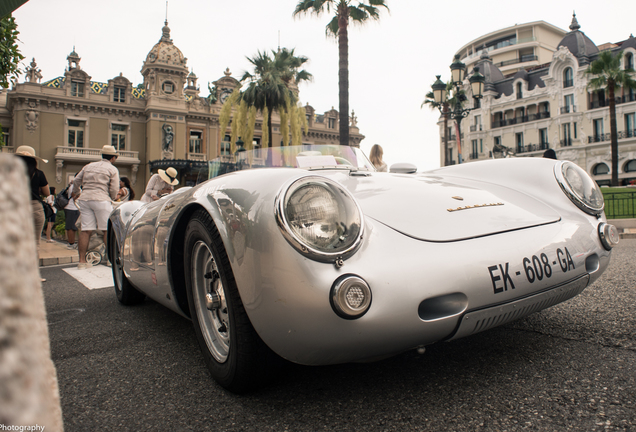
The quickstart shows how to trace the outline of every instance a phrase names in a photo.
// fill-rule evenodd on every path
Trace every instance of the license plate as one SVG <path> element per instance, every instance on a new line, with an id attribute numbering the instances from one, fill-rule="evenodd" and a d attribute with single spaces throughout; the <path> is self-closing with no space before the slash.
<path id="1" fill-rule="evenodd" d="M 550 258 L 546 252 L 522 258 L 521 266 L 513 266 L 515 269 L 521 267 L 523 270 L 511 271 L 511 267 L 509 262 L 493 265 L 487 268 L 491 278 L 494 292 L 496 294 L 501 293 L 510 289 L 515 289 L 515 281 L 518 283 L 524 280 L 531 284 L 545 279 L 549 279 L 556 274 L 562 273 L 567 273 L 575 269 L 575 265 L 571 255 L 566 246 L 555 250 L 554 254 Z"/>

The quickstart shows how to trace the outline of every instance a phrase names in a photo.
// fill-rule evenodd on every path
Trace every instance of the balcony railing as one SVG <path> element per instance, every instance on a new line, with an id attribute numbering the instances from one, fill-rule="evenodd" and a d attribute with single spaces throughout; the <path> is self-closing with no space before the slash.
<path id="1" fill-rule="evenodd" d="M 11 146 L 2 146 L 1 148 L 0 146 L 0 151 L 1 153 L 5 153 L 14 154 L 15 152 L 15 148 Z"/>
<path id="2" fill-rule="evenodd" d="M 568 105 L 566 106 L 560 107 L 560 113 L 562 114 L 571 113 L 575 113 L 576 111 L 576 106 L 574 105 Z"/>
<path id="3" fill-rule="evenodd" d="M 471 153 L 470 152 L 469 157 L 471 160 L 475 160 L 479 158 L 479 154 L 477 153 Z"/>
<path id="4" fill-rule="evenodd" d="M 560 143 L 561 147 L 567 147 L 572 146 L 572 140 L 571 138 L 568 138 L 560 140 Z"/>
<path id="5" fill-rule="evenodd" d="M 187 154 L 187 158 L 188 160 L 201 161 L 207 161 L 206 154 L 200 153 L 189 153 Z"/>
<path id="6" fill-rule="evenodd" d="M 523 153 L 540 151 L 544 151 L 548 149 L 548 143 L 546 142 L 547 143 L 534 144 L 530 144 L 522 146 L 518 146 L 517 149 L 517 153 Z"/>
<path id="7" fill-rule="evenodd" d="M 564 80 L 563 88 L 568 88 L 573 86 L 573 79 L 567 79 L 569 80 Z"/>
<path id="8" fill-rule="evenodd" d="M 470 126 L 470 130 L 471 132 L 482 131 L 482 125 L 480 124 L 478 125 L 472 125 Z"/>
<path id="9" fill-rule="evenodd" d="M 589 109 L 595 109 L 600 108 L 609 107 L 609 99 L 602 99 L 598 100 L 593 100 L 588 103 Z M 616 97 L 615 102 L 617 105 L 636 101 L 636 94 L 628 94 L 628 95 Z"/>
<path id="10" fill-rule="evenodd" d="M 89 162 L 99 160 L 101 159 L 101 149 L 95 148 L 71 147 L 56 147 L 56 152 L 55 159 L 62 160 L 73 160 Z M 136 151 L 130 151 L 120 150 L 117 163 L 139 163 L 138 152 Z"/>
<path id="11" fill-rule="evenodd" d="M 495 63 L 495 66 L 499 67 L 519 63 L 534 61 L 538 60 L 538 57 L 535 55 L 526 55 L 519 58 L 518 58 Z"/>
<path id="12" fill-rule="evenodd" d="M 550 112 L 546 111 L 524 116 L 517 117 L 509 119 L 499 120 L 493 121 L 492 128 L 502 127 L 517 124 L 528 122 L 535 121 L 543 119 L 550 118 Z"/>
<path id="13" fill-rule="evenodd" d="M 618 139 L 620 139 L 636 137 L 636 129 L 634 129 L 632 130 L 619 131 L 618 133 Z"/>
<path id="14" fill-rule="evenodd" d="M 611 135 L 610 133 L 607 133 L 603 134 L 597 134 L 590 136 L 588 136 L 588 143 L 595 143 L 607 141 L 611 140 Z"/>

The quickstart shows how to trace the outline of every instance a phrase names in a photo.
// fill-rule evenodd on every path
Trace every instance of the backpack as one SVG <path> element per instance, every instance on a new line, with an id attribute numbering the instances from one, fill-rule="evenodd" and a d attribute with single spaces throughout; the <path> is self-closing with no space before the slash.
<path id="1" fill-rule="evenodd" d="M 59 210 L 63 210 L 69 202 L 69 199 L 67 194 L 68 190 L 68 185 L 66 188 L 56 195 L 54 202 L 54 206 Z"/>

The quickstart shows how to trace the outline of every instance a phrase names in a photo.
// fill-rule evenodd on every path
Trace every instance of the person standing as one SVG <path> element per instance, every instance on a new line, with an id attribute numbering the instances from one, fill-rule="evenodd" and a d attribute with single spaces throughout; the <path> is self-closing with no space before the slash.
<path id="1" fill-rule="evenodd" d="M 131 187 L 129 179 L 126 177 L 120 177 L 120 189 L 115 200 L 120 203 L 129 201 L 134 200 L 135 194 Z"/>
<path id="2" fill-rule="evenodd" d="M 163 195 L 172 193 L 175 185 L 178 185 L 179 181 L 176 177 L 177 175 L 177 170 L 172 167 L 170 167 L 165 170 L 159 169 L 157 174 L 154 174 L 149 181 L 144 194 L 140 200 L 147 203 L 157 200 Z"/>
<path id="3" fill-rule="evenodd" d="M 93 266 L 86 262 L 86 254 L 92 232 L 97 229 L 102 230 L 104 243 L 107 244 L 107 228 L 108 218 L 113 209 L 112 200 L 116 198 L 119 188 L 119 170 L 113 165 L 119 154 L 113 146 L 106 145 L 101 149 L 102 160 L 88 164 L 75 176 L 73 183 L 73 198 L 76 199 L 79 195 L 80 186 L 82 187 L 80 207 L 81 223 L 81 229 L 78 246 L 79 256 L 78 269 L 85 269 Z"/>
<path id="4" fill-rule="evenodd" d="M 383 150 L 381 146 L 377 144 L 372 146 L 370 153 L 370 159 L 371 163 L 375 166 L 376 170 L 380 172 L 387 172 L 387 167 L 386 163 L 382 160 L 383 154 Z"/>
<path id="5" fill-rule="evenodd" d="M 27 169 L 27 174 L 30 184 L 31 201 L 33 222 L 36 246 L 39 253 L 39 246 L 41 234 L 45 223 L 45 215 L 41 195 L 47 197 L 50 193 L 48 182 L 44 173 L 37 168 L 37 160 L 48 163 L 48 160 L 37 157 L 34 149 L 29 146 L 19 146 L 16 150 L 15 154 L 25 162 Z M 41 282 L 45 282 L 45 278 L 41 278 Z"/>
<path id="6" fill-rule="evenodd" d="M 78 230 L 76 223 L 80 215 L 78 207 L 75 205 L 75 201 L 73 197 L 73 179 L 70 180 L 67 192 L 67 196 L 69 199 L 68 204 L 64 207 L 65 219 L 65 227 L 68 244 L 67 247 L 69 249 L 77 249 L 78 247 L 76 243 L 76 234 Z"/>
<path id="7" fill-rule="evenodd" d="M 51 237 L 52 228 L 55 223 L 57 210 L 54 205 L 55 199 L 55 187 L 49 187 L 50 193 L 45 200 L 47 204 L 51 207 L 53 213 L 47 221 L 46 230 L 46 238 L 48 243 L 52 243 L 55 241 Z"/>
<path id="8" fill-rule="evenodd" d="M 41 235 L 45 222 L 45 215 L 42 203 L 41 195 L 47 197 L 50 193 L 48 182 L 44 173 L 37 168 L 37 160 L 48 163 L 48 160 L 37 157 L 34 149 L 29 146 L 19 146 L 16 150 L 15 154 L 21 158 L 25 163 L 27 167 L 27 175 L 30 181 L 31 201 L 36 244 L 39 245 Z"/>

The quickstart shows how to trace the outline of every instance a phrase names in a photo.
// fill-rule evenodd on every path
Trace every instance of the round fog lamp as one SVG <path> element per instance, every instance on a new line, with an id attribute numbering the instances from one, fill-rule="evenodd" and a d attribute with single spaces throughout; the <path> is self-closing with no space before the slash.
<path id="1" fill-rule="evenodd" d="M 617 229 L 614 225 L 601 222 L 598 227 L 598 231 L 601 242 L 606 250 L 610 250 L 617 245 L 618 245 L 620 237 Z"/>
<path id="2" fill-rule="evenodd" d="M 334 310 L 338 316 L 347 319 L 353 319 L 358 318 L 365 314 L 371 303 L 371 291 L 367 283 L 362 279 L 356 276 L 348 275 L 337 280 L 331 290 L 331 303 Z"/>

